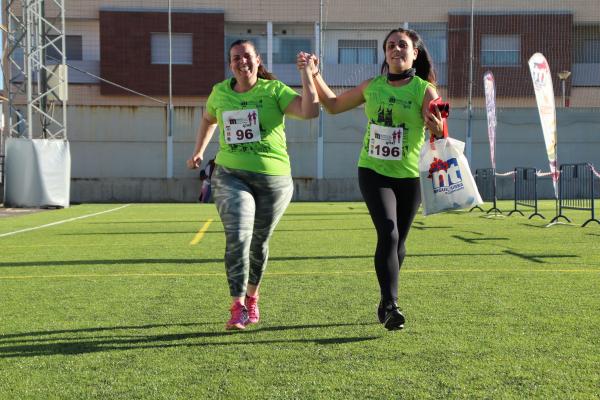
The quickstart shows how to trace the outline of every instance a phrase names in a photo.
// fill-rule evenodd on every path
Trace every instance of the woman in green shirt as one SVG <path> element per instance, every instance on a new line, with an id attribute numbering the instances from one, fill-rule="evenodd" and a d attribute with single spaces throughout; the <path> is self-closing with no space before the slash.
<path id="1" fill-rule="evenodd" d="M 429 102 L 438 98 L 435 87 L 436 79 L 432 61 L 422 40 L 415 31 L 400 28 L 392 30 L 383 41 L 384 61 L 381 70 L 381 75 L 368 80 L 338 96 L 331 91 L 318 71 L 318 59 L 313 55 L 305 58 L 306 67 L 313 74 L 320 101 L 328 113 L 335 114 L 349 110 L 364 103 L 368 121 L 358 164 L 358 173 L 360 190 L 368 208 L 377 232 L 377 245 L 375 253 L 375 268 L 380 287 L 381 297 L 377 312 L 379 320 L 388 330 L 403 329 L 405 318 L 397 304 L 399 271 L 406 253 L 405 242 L 411 225 L 420 203 L 418 160 L 421 147 L 424 141 L 424 131 L 426 126 L 435 137 L 443 136 L 443 121 L 438 110 L 435 114 L 429 112 Z"/>
<path id="2" fill-rule="evenodd" d="M 226 238 L 225 263 L 228 282 L 233 303 L 230 309 L 231 317 L 226 325 L 226 329 L 244 329 L 247 324 L 259 322 L 258 300 L 260 283 L 268 259 L 268 242 L 279 220 L 292 199 L 293 186 L 284 130 L 284 115 L 305 120 L 319 115 L 318 100 L 312 75 L 308 72 L 312 66 L 300 70 L 302 82 L 302 95 L 298 95 L 295 91 L 278 80 L 265 69 L 253 43 L 247 40 L 238 40 L 231 45 L 229 52 L 229 65 L 234 77 L 215 85 L 208 99 L 198 132 L 196 145 L 192 156 L 187 162 L 189 168 L 196 168 L 201 164 L 205 150 L 217 126 L 219 127 L 219 150 L 215 158 L 216 167 L 212 179 L 215 203 L 224 227 Z"/>

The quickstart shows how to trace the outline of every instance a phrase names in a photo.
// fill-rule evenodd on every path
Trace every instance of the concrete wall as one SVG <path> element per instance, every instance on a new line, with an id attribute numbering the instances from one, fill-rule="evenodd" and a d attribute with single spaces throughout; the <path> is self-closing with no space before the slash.
<path id="1" fill-rule="evenodd" d="M 185 162 L 193 150 L 196 129 L 202 112 L 201 107 L 176 107 L 174 122 L 174 179 L 166 180 L 166 134 L 165 109 L 160 107 L 107 107 L 71 106 L 69 110 L 69 135 L 72 163 L 72 202 L 108 201 L 194 201 L 198 191 L 197 171 L 186 170 Z M 360 200 L 360 195 L 356 182 L 356 164 L 366 121 L 362 108 L 337 115 L 323 114 L 324 141 L 323 180 L 317 182 L 317 140 L 319 125 L 318 119 L 307 121 L 287 120 L 288 148 L 292 162 L 292 174 L 295 180 L 295 200 Z M 496 154 L 497 172 L 509 172 L 515 167 L 532 167 L 544 171 L 549 171 L 543 137 L 536 109 L 500 109 L 497 115 L 498 120 Z M 593 109 L 558 109 L 557 113 L 558 131 L 558 155 L 560 163 L 590 162 L 600 168 L 600 115 Z M 475 110 L 472 121 L 472 169 L 491 167 L 486 118 L 484 110 Z M 449 128 L 452 136 L 460 140 L 466 140 L 466 111 L 459 109 L 451 110 Z M 498 197 L 511 199 L 513 182 L 511 178 L 498 178 Z M 547 198 L 552 197 L 552 185 L 548 179 L 540 179 L 538 195 Z M 206 152 L 206 157 L 213 157 L 217 150 L 216 133 Z"/>

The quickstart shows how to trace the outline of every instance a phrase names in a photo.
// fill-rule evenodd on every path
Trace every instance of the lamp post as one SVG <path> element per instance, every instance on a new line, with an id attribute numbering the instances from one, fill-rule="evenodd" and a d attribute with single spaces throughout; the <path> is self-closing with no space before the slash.
<path id="1" fill-rule="evenodd" d="M 568 71 L 565 70 L 563 71 L 558 72 L 558 76 L 561 81 L 562 91 L 562 105 L 564 109 L 566 106 L 565 84 L 566 80 L 570 77 L 571 73 L 572 72 Z"/>
<path id="2" fill-rule="evenodd" d="M 474 55 L 474 4 L 475 0 L 471 0 L 470 26 L 469 63 L 469 78 L 468 87 L 467 110 L 467 125 L 465 153 L 469 165 L 472 165 L 472 160 L 471 156 L 472 152 L 472 103 L 473 81 Z"/>

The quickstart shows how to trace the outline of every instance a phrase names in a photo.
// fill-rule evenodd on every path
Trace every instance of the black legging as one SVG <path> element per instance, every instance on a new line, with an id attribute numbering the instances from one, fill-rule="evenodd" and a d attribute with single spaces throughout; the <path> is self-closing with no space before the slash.
<path id="1" fill-rule="evenodd" d="M 398 281 L 399 271 L 406 254 L 405 242 L 411 225 L 421 201 L 419 183 L 419 178 L 392 178 L 381 175 L 371 169 L 359 167 L 358 172 L 360 189 L 369 211 L 377 232 L 377 245 L 375 255 L 375 268 L 381 291 L 381 297 L 384 302 L 397 301 L 398 297 Z"/>

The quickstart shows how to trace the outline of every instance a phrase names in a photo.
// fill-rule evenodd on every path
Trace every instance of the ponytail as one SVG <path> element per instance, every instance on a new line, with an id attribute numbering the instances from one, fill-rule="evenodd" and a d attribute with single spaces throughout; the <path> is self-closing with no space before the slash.
<path id="1" fill-rule="evenodd" d="M 277 79 L 275 75 L 267 70 L 261 63 L 258 67 L 257 76 L 260 78 L 268 80 L 275 80 Z"/>

